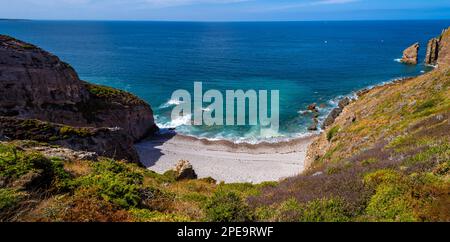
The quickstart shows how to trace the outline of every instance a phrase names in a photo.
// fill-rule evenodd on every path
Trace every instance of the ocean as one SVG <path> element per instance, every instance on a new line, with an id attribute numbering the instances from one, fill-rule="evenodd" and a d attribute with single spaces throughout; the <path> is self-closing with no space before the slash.
<path id="1" fill-rule="evenodd" d="M 0 21 L 0 33 L 9 35 L 39 46 L 53 53 L 72 65 L 82 80 L 126 90 L 146 100 L 153 108 L 156 120 L 163 132 L 176 127 L 176 132 L 203 138 L 231 140 L 237 142 L 277 141 L 307 135 L 307 128 L 312 122 L 311 116 L 303 114 L 307 105 L 313 103 L 320 105 L 320 121 L 335 107 L 338 99 L 363 88 L 399 78 L 417 75 L 432 69 L 423 64 L 427 41 L 450 25 L 450 20 L 432 21 L 360 21 L 338 22 L 327 21 L 309 22 L 180 22 L 124 21 Z M 258 126 L 196 126 L 186 125 L 189 119 L 171 120 L 171 112 L 177 101 L 170 98 L 176 89 L 185 89 L 193 93 L 194 81 L 203 82 L 203 90 L 216 89 L 225 93 L 225 90 L 280 90 L 280 128 L 278 133 L 265 134 Z M 403 50 L 415 42 L 421 43 L 419 66 L 404 65 L 398 62 Z"/>

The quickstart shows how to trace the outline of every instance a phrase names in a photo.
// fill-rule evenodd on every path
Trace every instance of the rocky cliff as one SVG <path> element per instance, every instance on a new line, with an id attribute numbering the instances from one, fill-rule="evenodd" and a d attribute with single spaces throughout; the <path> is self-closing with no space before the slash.
<path id="1" fill-rule="evenodd" d="M 414 65 L 418 63 L 418 59 L 419 43 L 416 43 L 404 50 L 402 60 L 401 58 L 401 62 L 408 64 L 412 64 Z"/>
<path id="2" fill-rule="evenodd" d="M 80 80 L 77 74 L 71 66 L 63 62 L 57 57 L 36 46 L 21 41 L 8 36 L 0 35 L 0 116 L 24 119 L 34 119 L 77 127 L 110 128 L 119 128 L 135 142 L 151 134 L 157 130 L 153 117 L 151 107 L 146 103 L 132 94 L 108 87 L 88 83 Z M 136 153 L 132 149 L 130 153 Z M 136 154 L 130 154 L 131 158 Z"/>
<path id="3" fill-rule="evenodd" d="M 440 36 L 432 39 L 428 42 L 427 50 L 426 54 L 425 63 L 431 65 L 450 65 L 450 28 L 449 28 L 445 30 L 444 30 Z"/>

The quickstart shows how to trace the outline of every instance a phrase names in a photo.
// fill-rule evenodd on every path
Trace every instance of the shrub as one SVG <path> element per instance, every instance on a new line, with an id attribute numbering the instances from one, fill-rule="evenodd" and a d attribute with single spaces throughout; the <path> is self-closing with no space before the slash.
<path id="1" fill-rule="evenodd" d="M 14 208 L 23 197 L 24 195 L 23 193 L 16 191 L 18 190 L 7 188 L 0 188 L 0 211 L 5 211 L 5 210 Z"/>
<path id="2" fill-rule="evenodd" d="M 327 132 L 327 140 L 330 141 L 331 141 L 334 136 L 339 132 L 340 128 L 339 126 L 336 126 L 332 128 Z"/>
<path id="3" fill-rule="evenodd" d="M 362 161 L 361 162 L 362 165 L 368 165 L 376 163 L 378 161 L 377 158 L 369 158 L 367 159 L 366 159 Z"/>
<path id="4" fill-rule="evenodd" d="M 151 211 L 147 209 L 131 209 L 130 211 L 135 221 L 142 222 L 187 222 L 191 221 L 191 219 L 182 215 L 175 214 L 171 213 L 163 213 L 156 211 Z"/>
<path id="5" fill-rule="evenodd" d="M 92 188 L 80 188 L 74 195 L 69 197 L 67 204 L 63 209 L 60 208 L 55 211 L 56 213 L 53 218 L 51 218 L 52 221 L 57 220 L 63 221 L 102 222 L 129 221 L 131 216 L 126 210 L 119 208 L 112 203 L 102 199 L 94 195 L 96 190 Z"/>
<path id="6" fill-rule="evenodd" d="M 83 128 L 67 126 L 64 126 L 59 129 L 59 133 L 63 138 L 67 138 L 74 135 L 81 137 L 89 137 L 94 135 L 94 132 L 87 128 Z"/>
<path id="7" fill-rule="evenodd" d="M 342 200 L 337 198 L 327 199 L 317 199 L 310 202 L 306 204 L 302 210 L 300 221 L 307 222 L 344 222 L 350 220 L 350 215 L 346 209 L 345 202 Z"/>
<path id="8" fill-rule="evenodd" d="M 367 174 L 364 178 L 365 183 L 371 186 L 375 186 L 375 194 L 370 199 L 366 210 L 366 214 L 373 219 L 379 221 L 414 221 L 416 220 L 413 213 L 413 203 L 411 196 L 411 190 L 407 179 L 400 173 L 396 171 L 388 169 L 382 170 Z"/>
<path id="9" fill-rule="evenodd" d="M 298 203 L 296 199 L 292 198 L 281 203 L 277 209 L 276 210 L 274 219 L 275 221 L 284 222 L 296 222 L 300 221 L 300 219 L 302 212 L 302 208 L 300 204 Z"/>
<path id="10" fill-rule="evenodd" d="M 431 108 L 435 107 L 440 100 L 436 99 L 431 99 L 423 102 L 416 106 L 414 113 L 419 113 Z"/>
<path id="11" fill-rule="evenodd" d="M 270 220 L 282 222 L 340 222 L 349 221 L 351 216 L 346 207 L 345 203 L 342 199 L 336 198 L 327 199 L 325 198 L 317 199 L 304 203 L 299 203 L 296 199 L 292 198 L 281 203 L 278 207 L 274 208 L 275 212 L 273 213 L 258 211 L 258 215 L 273 216 Z"/>
<path id="12" fill-rule="evenodd" d="M 93 164 L 93 172 L 86 176 L 78 178 L 77 182 L 81 187 L 88 188 L 94 188 L 96 194 L 104 200 L 109 201 L 119 206 L 126 208 L 138 206 L 142 201 L 141 197 L 140 188 L 143 178 L 142 174 L 135 172 L 130 168 L 131 164 L 126 164 L 109 159 L 105 159 L 101 161 Z"/>
<path id="13" fill-rule="evenodd" d="M 26 174 L 33 173 L 39 174 L 35 181 L 29 181 L 32 183 L 26 186 L 37 186 L 33 188 L 50 188 L 50 186 L 59 191 L 65 190 L 70 187 L 70 174 L 65 171 L 61 160 L 55 158 L 49 159 L 38 153 L 20 151 L 16 147 L 0 145 L 0 176 L 8 182 L 11 182 L 20 178 Z"/>
<path id="14" fill-rule="evenodd" d="M 253 217 L 249 208 L 245 202 L 234 192 L 228 192 L 218 191 L 206 202 L 205 207 L 206 217 L 208 221 L 221 222 L 236 222 L 251 221 Z"/>

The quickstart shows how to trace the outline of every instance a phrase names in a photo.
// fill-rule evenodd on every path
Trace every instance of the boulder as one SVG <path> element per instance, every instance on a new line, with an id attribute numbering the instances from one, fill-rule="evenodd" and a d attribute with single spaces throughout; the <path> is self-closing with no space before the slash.
<path id="1" fill-rule="evenodd" d="M 415 43 L 403 51 L 403 56 L 401 60 L 402 63 L 408 64 L 415 65 L 418 63 L 418 59 L 419 43 Z"/>
<path id="2" fill-rule="evenodd" d="M 343 110 L 342 108 L 338 107 L 334 109 L 333 109 L 324 121 L 322 125 L 322 129 L 324 129 L 329 126 L 333 124 L 336 118 L 340 115 Z"/>
<path id="3" fill-rule="evenodd" d="M 315 103 L 311 104 L 307 106 L 307 110 L 315 112 L 317 111 L 317 105 L 318 104 Z"/>
<path id="4" fill-rule="evenodd" d="M 175 176 L 176 180 L 196 179 L 197 179 L 197 175 L 194 170 L 192 166 L 189 162 L 189 161 L 184 160 L 180 160 L 176 165 L 173 170 L 175 172 Z"/>
<path id="5" fill-rule="evenodd" d="M 318 120 L 319 119 L 315 118 L 314 117 L 313 122 L 308 128 L 309 131 L 314 131 L 318 130 Z"/>
<path id="6" fill-rule="evenodd" d="M 338 104 L 339 107 L 343 109 L 345 107 L 350 104 L 350 98 L 346 97 L 342 99 L 341 99 Z"/>

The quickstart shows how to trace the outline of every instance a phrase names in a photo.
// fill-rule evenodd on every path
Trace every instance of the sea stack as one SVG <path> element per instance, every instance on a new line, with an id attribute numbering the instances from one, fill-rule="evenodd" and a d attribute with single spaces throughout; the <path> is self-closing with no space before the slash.
<path id="1" fill-rule="evenodd" d="M 438 38 L 432 38 L 428 43 L 427 48 L 425 62 L 425 64 L 432 65 L 436 65 L 437 63 L 439 49 L 439 45 L 440 39 Z"/>
<path id="2" fill-rule="evenodd" d="M 443 30 L 442 34 L 439 37 L 431 39 L 428 43 L 425 61 L 425 64 L 432 65 L 449 65 L 450 63 L 448 56 L 450 56 L 450 28 Z"/>
<path id="3" fill-rule="evenodd" d="M 402 63 L 408 64 L 415 65 L 418 63 L 418 59 L 419 43 L 415 43 L 403 51 L 403 56 L 401 60 Z"/>

